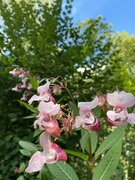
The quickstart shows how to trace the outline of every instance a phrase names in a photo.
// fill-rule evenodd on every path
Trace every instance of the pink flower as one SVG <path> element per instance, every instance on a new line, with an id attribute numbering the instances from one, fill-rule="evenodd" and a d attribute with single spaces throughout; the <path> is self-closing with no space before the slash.
<path id="1" fill-rule="evenodd" d="M 79 101 L 78 106 L 80 109 L 80 116 L 76 116 L 75 121 L 75 122 L 72 127 L 73 129 L 75 128 L 79 128 L 81 125 L 84 129 L 91 130 L 89 129 L 96 131 L 98 131 L 100 128 L 100 123 L 97 117 L 95 116 L 94 115 L 92 111 L 90 110 L 94 108 L 98 105 L 98 103 L 99 101 L 97 97 L 91 102 L 80 102 Z"/>
<path id="2" fill-rule="evenodd" d="M 31 158 L 29 162 L 29 164 L 25 171 L 29 173 L 34 172 L 40 171 L 45 163 L 50 164 L 52 164 L 56 162 L 61 160 L 65 161 L 67 160 L 67 156 L 65 152 L 55 143 L 52 143 L 51 140 L 50 136 L 47 132 L 43 132 L 40 136 L 40 143 L 43 148 L 43 152 L 37 151 Z"/>
<path id="3" fill-rule="evenodd" d="M 28 84 L 27 88 L 28 90 L 32 89 L 32 84 Z"/>
<path id="4" fill-rule="evenodd" d="M 58 104 L 54 104 L 52 101 L 48 102 L 41 101 L 39 104 L 38 109 L 40 113 L 39 114 L 40 117 L 44 117 L 44 114 L 46 116 L 47 115 L 51 116 L 50 117 L 57 114 L 60 110 L 60 105 Z"/>
<path id="5" fill-rule="evenodd" d="M 8 72 L 14 76 L 18 76 L 20 73 L 20 71 L 16 69 L 13 69 L 13 71 Z"/>
<path id="6" fill-rule="evenodd" d="M 50 89 L 49 88 L 50 82 L 47 80 L 46 84 L 42 86 L 39 86 L 37 89 L 38 94 L 39 92 L 39 96 L 37 95 L 33 95 L 28 102 L 30 104 L 32 104 L 33 101 L 44 101 L 48 102 L 49 101 L 53 101 L 55 104 L 55 100 L 50 93 Z"/>
<path id="7" fill-rule="evenodd" d="M 26 77 L 22 79 L 22 83 L 21 88 L 27 88 L 27 83 L 28 77 Z"/>
<path id="8" fill-rule="evenodd" d="M 21 100 L 26 101 L 28 100 L 27 95 L 27 93 L 24 93 L 22 98 L 21 99 Z"/>
<path id="9" fill-rule="evenodd" d="M 17 87 L 12 88 L 13 91 L 17 92 L 21 92 L 21 90 L 19 85 L 15 86 Z"/>
<path id="10" fill-rule="evenodd" d="M 107 96 L 107 101 L 110 105 L 114 107 L 113 110 L 109 110 L 107 113 L 107 121 L 109 125 L 114 126 L 121 126 L 126 125 L 127 122 L 131 124 L 135 124 L 135 115 L 134 113 L 130 113 L 130 115 L 127 110 L 128 107 L 132 107 L 135 103 L 135 99 L 133 95 L 131 93 L 127 93 L 123 91 L 120 92 L 116 91 L 112 93 L 108 93 Z"/>
<path id="11" fill-rule="evenodd" d="M 21 69 L 20 68 L 20 73 L 19 77 L 22 79 L 26 78 L 27 76 L 27 72 L 25 70 Z"/>
<path id="12" fill-rule="evenodd" d="M 52 116 L 56 115 L 60 110 L 60 105 L 56 104 L 55 105 L 52 101 L 48 102 L 41 101 L 39 104 L 38 108 L 39 112 L 38 118 L 34 123 L 34 125 L 35 129 L 37 124 L 38 124 L 40 129 L 43 130 L 47 131 L 49 134 L 55 137 L 59 137 L 60 135 L 60 130 L 59 125 L 57 121 L 58 120 L 53 119 L 52 121 Z"/>
<path id="13" fill-rule="evenodd" d="M 55 120 L 48 121 L 48 122 L 44 120 L 44 118 L 41 120 L 37 120 L 34 122 L 34 126 L 36 126 L 36 124 L 38 124 L 41 131 L 42 130 L 43 130 L 47 132 L 52 136 L 56 138 L 58 138 L 60 135 L 60 130 L 59 125 L 57 121 L 58 120 L 53 119 Z"/>

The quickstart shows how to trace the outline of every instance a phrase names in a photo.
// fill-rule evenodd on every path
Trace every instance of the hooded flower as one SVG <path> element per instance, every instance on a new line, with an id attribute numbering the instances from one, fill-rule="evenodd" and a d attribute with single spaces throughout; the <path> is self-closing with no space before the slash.
<path id="1" fill-rule="evenodd" d="M 55 100 L 50 93 L 50 89 L 49 88 L 50 82 L 47 80 L 46 84 L 42 86 L 39 86 L 37 89 L 37 91 L 39 95 L 33 95 L 28 102 L 30 104 L 32 104 L 33 101 L 44 101 L 48 102 L 49 101 L 53 101 L 55 104 Z"/>
<path id="2" fill-rule="evenodd" d="M 47 132 L 43 132 L 40 136 L 40 143 L 43 148 L 43 152 L 38 151 L 34 154 L 33 155 L 30 160 L 28 166 L 25 171 L 29 173 L 40 171 L 45 163 L 50 164 L 52 164 L 56 162 L 61 160 L 65 161 L 67 160 L 67 156 L 65 152 L 55 143 L 53 143 L 51 142 L 51 138 L 49 134 Z"/>
<path id="3" fill-rule="evenodd" d="M 114 107 L 113 110 L 109 110 L 107 113 L 107 121 L 109 125 L 114 126 L 121 126 L 126 125 L 127 122 L 131 124 L 135 124 L 135 114 L 133 113 L 128 113 L 127 109 L 128 107 L 132 107 L 135 103 L 135 99 L 133 95 L 131 93 L 127 93 L 123 91 L 116 91 L 112 93 L 108 93 L 107 96 L 107 101 L 110 105 Z"/>
<path id="4" fill-rule="evenodd" d="M 100 128 L 100 123 L 97 117 L 93 114 L 92 109 L 96 107 L 98 104 L 98 99 L 97 97 L 91 102 L 80 102 L 79 101 L 78 106 L 80 109 L 80 116 L 76 116 L 75 121 L 75 122 L 72 127 L 73 129 L 75 128 L 79 128 L 81 125 L 84 129 L 91 130 L 89 129 L 96 131 L 98 131 Z"/>
<path id="5" fill-rule="evenodd" d="M 39 112 L 38 118 L 34 123 L 34 125 L 35 129 L 37 124 L 38 124 L 40 129 L 42 130 L 46 130 L 49 134 L 55 137 L 59 137 L 60 135 L 60 130 L 59 125 L 57 121 L 58 120 L 52 119 L 52 116 L 56 115 L 60 110 L 60 105 L 58 104 L 54 104 L 52 101 L 48 102 L 41 101 L 39 104 L 38 108 Z"/>

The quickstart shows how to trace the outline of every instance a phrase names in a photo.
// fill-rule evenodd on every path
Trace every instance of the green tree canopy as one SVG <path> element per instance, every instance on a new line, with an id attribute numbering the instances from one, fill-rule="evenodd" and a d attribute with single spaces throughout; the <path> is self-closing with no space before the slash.
<path id="1" fill-rule="evenodd" d="M 102 82 L 105 77 L 98 73 L 103 70 L 107 63 L 111 59 L 112 49 L 111 32 L 111 28 L 109 24 L 104 22 L 100 16 L 96 19 L 88 19 L 84 22 L 74 25 L 71 16 L 72 5 L 70 0 L 67 0 L 64 8 L 62 8 L 62 0 L 55 0 L 51 7 L 41 1 L 11 1 L 7 4 L 1 0 L 1 16 L 4 22 L 4 27 L 1 34 L 1 40 L 0 44 L 1 48 L 1 61 L 4 66 L 9 67 L 16 65 L 30 69 L 33 73 L 38 74 L 42 77 L 58 76 L 59 75 L 69 80 L 70 84 L 74 85 L 79 90 L 82 86 L 82 84 L 87 86 L 85 81 L 93 83 L 90 85 L 96 84 L 95 79 L 96 77 L 101 78 Z M 83 73 L 78 71 L 78 67 L 82 69 Z"/>
<path id="2" fill-rule="evenodd" d="M 129 91 L 135 94 L 135 60 L 135 36 L 133 35 L 131 35 L 126 32 L 120 33 L 118 32 L 114 38 L 114 43 L 116 43 L 116 50 L 120 51 L 119 52 L 116 57 L 116 58 L 120 60 L 118 63 L 119 65 L 119 70 L 117 67 L 117 71 L 114 75 L 114 78 L 120 79 L 122 87 L 123 88 L 127 91 Z"/>

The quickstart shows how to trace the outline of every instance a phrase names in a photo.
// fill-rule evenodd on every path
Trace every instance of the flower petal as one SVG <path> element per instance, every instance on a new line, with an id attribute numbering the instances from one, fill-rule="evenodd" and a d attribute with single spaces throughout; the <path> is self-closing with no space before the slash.
<path id="1" fill-rule="evenodd" d="M 75 121 L 76 122 L 72 125 L 72 129 L 75 129 L 80 127 L 84 121 L 85 120 L 80 117 L 80 116 L 76 116 Z"/>
<path id="2" fill-rule="evenodd" d="M 107 113 L 107 117 L 112 121 L 113 121 L 113 122 L 117 120 L 121 121 L 125 120 L 128 114 L 127 111 L 124 110 L 118 113 L 114 112 L 116 111 L 110 111 L 110 109 Z"/>
<path id="3" fill-rule="evenodd" d="M 60 109 L 60 105 L 59 104 L 55 104 L 51 101 L 49 102 L 45 102 L 41 101 L 39 104 L 38 109 L 39 110 L 41 114 L 49 114 L 50 116 L 55 115 L 59 112 Z"/>
<path id="4" fill-rule="evenodd" d="M 127 120 L 126 119 L 122 121 L 114 121 L 110 120 L 107 116 L 107 119 L 106 119 L 109 126 L 125 126 L 127 124 Z"/>
<path id="5" fill-rule="evenodd" d="M 48 150 L 49 148 L 52 143 L 51 144 L 51 139 L 50 134 L 48 134 L 45 130 L 40 136 L 40 145 L 43 147 L 45 144 L 47 148 L 48 146 Z"/>
<path id="6" fill-rule="evenodd" d="M 52 149 L 56 151 L 56 161 L 61 160 L 62 160 L 66 161 L 67 159 L 67 154 L 62 150 L 63 149 L 56 144 L 54 142 L 51 147 Z"/>
<path id="7" fill-rule="evenodd" d="M 30 104 L 32 104 L 33 101 L 49 101 L 49 97 L 50 98 L 48 94 L 46 92 L 43 96 L 33 95 L 28 102 Z"/>
<path id="8" fill-rule="evenodd" d="M 129 93 L 127 93 L 124 91 L 119 91 L 121 92 L 116 91 L 112 93 L 108 93 L 107 96 L 107 102 L 111 105 L 116 107 L 117 106 L 123 106 L 123 108 L 132 107 L 135 103 L 135 96 L 134 98 L 133 94 Z"/>
<path id="9" fill-rule="evenodd" d="M 37 92 L 41 95 L 39 96 L 43 96 L 46 92 L 47 94 L 47 92 L 49 89 L 50 82 L 47 80 L 46 84 L 42 86 L 40 86 L 37 88 Z"/>
<path id="10" fill-rule="evenodd" d="M 29 162 L 29 164 L 25 171 L 29 173 L 34 172 L 40 171 L 42 168 L 44 164 L 44 162 L 45 164 L 47 160 L 45 155 L 44 154 L 44 153 L 37 151 L 31 158 Z"/>
<path id="11" fill-rule="evenodd" d="M 78 106 L 82 112 L 83 111 L 90 110 L 94 108 L 98 105 L 99 100 L 98 97 L 94 97 L 96 98 L 92 101 L 90 102 L 80 102 L 79 101 Z"/>
<path id="12" fill-rule="evenodd" d="M 51 120 L 53 121 L 46 122 L 42 125 L 44 126 L 46 131 L 52 136 L 56 138 L 58 138 L 60 135 L 60 130 L 59 125 L 57 121 L 58 120 Z"/>
<path id="13" fill-rule="evenodd" d="M 135 113 L 131 113 L 129 114 L 128 115 L 128 121 L 127 119 L 128 123 L 132 124 L 135 124 Z"/>
<path id="14" fill-rule="evenodd" d="M 99 131 L 100 129 L 100 124 L 99 119 L 95 117 L 95 122 L 92 124 L 84 123 L 83 122 L 82 127 L 87 130 Z"/>

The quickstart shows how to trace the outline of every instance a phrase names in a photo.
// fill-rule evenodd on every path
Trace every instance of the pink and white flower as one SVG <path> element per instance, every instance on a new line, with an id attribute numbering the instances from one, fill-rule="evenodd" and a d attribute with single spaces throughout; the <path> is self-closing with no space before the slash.
<path id="1" fill-rule="evenodd" d="M 51 83 L 47 80 L 46 84 L 42 86 L 39 86 L 37 89 L 37 91 L 39 95 L 33 95 L 28 102 L 30 104 L 32 104 L 33 101 L 47 101 L 45 102 L 53 101 L 55 104 L 55 100 L 52 96 L 50 92 L 49 86 L 50 84 Z"/>
<path id="2" fill-rule="evenodd" d="M 45 163 L 50 164 L 52 164 L 56 162 L 61 160 L 65 161 L 67 160 L 67 156 L 65 152 L 55 143 L 53 143 L 51 142 L 51 138 L 49 134 L 47 132 L 43 132 L 40 136 L 40 143 L 43 148 L 43 152 L 37 151 L 31 158 L 29 162 L 29 164 L 25 171 L 29 173 L 40 171 Z"/>
<path id="3" fill-rule="evenodd" d="M 55 115 L 59 113 L 58 112 L 60 111 L 60 105 L 58 104 L 54 104 L 54 102 L 50 101 L 51 102 L 47 102 L 41 101 L 39 104 L 38 108 L 39 112 L 39 117 L 42 118 L 43 118 L 47 115 L 50 117 Z"/>
<path id="4" fill-rule="evenodd" d="M 97 106 L 99 101 L 97 96 L 92 102 L 80 102 L 79 101 L 78 106 L 80 109 L 80 116 L 76 116 L 75 121 L 75 122 L 72 126 L 73 129 L 77 128 L 82 127 L 87 130 L 91 130 L 98 131 L 100 128 L 100 123 L 97 117 L 93 114 L 92 109 L 96 107 Z"/>
<path id="5" fill-rule="evenodd" d="M 15 86 L 17 87 L 12 88 L 12 91 L 19 92 L 21 92 L 22 91 L 19 85 Z"/>
<path id="6" fill-rule="evenodd" d="M 107 113 L 107 121 L 109 125 L 114 126 L 121 126 L 126 125 L 127 122 L 131 124 L 135 124 L 135 114 L 133 113 L 128 113 L 127 108 L 132 107 L 135 103 L 135 96 L 134 98 L 133 94 L 124 92 L 125 91 L 115 91 L 115 92 L 107 94 L 107 100 L 108 104 L 109 104 L 114 107 L 113 110 L 109 110 Z"/>
<path id="7" fill-rule="evenodd" d="M 8 73 L 12 74 L 14 76 L 18 76 L 20 73 L 20 71 L 16 69 L 14 69 Z"/>
<path id="8" fill-rule="evenodd" d="M 59 137 L 60 135 L 60 130 L 59 125 L 57 121 L 58 120 L 52 119 L 52 116 L 57 115 L 60 110 L 60 105 L 58 104 L 54 104 L 52 101 L 48 102 L 41 101 L 39 104 L 38 108 L 39 112 L 38 117 L 37 115 L 38 119 L 34 122 L 34 125 L 35 129 L 38 123 L 40 129 L 43 130 L 47 131 L 49 134 L 55 137 Z"/>

